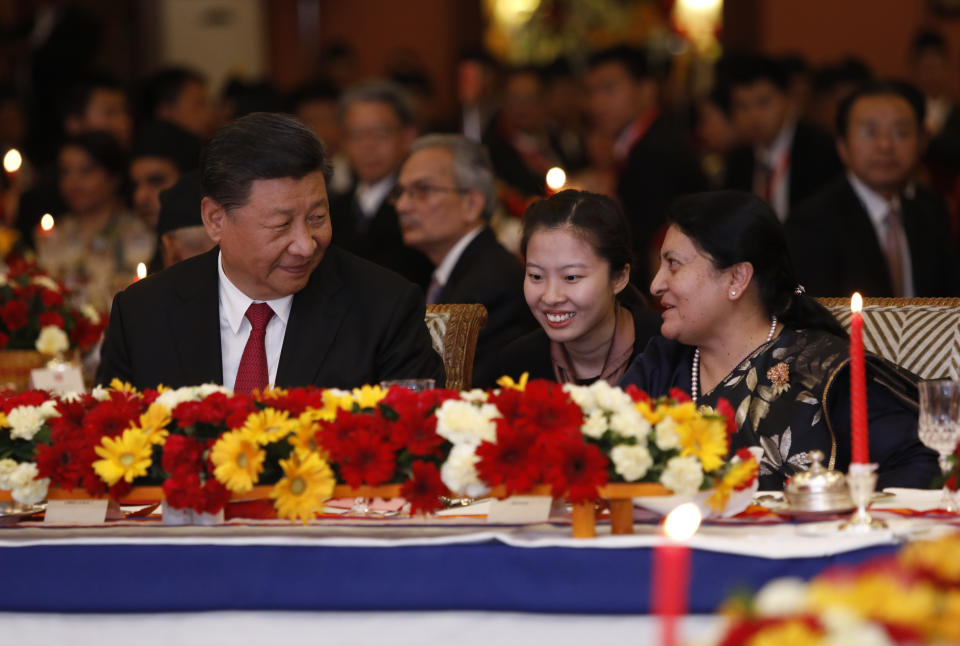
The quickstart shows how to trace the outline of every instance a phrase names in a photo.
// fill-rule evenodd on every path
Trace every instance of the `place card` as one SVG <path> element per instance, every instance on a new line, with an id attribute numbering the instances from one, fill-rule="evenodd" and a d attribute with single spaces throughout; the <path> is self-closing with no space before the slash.
<path id="1" fill-rule="evenodd" d="M 552 500 L 551 496 L 514 496 L 501 500 L 493 500 L 487 516 L 487 522 L 497 524 L 515 524 L 540 523 L 548 521 Z"/>
<path id="2" fill-rule="evenodd" d="M 80 367 L 73 364 L 59 362 L 50 367 L 31 370 L 31 388 L 50 391 L 60 395 L 65 395 L 70 393 L 85 392 L 83 377 Z"/>
<path id="3" fill-rule="evenodd" d="M 122 512 L 115 501 L 107 499 L 65 499 L 63 500 L 48 500 L 46 508 L 44 522 L 70 523 L 77 524 L 97 524 L 102 523 L 107 519 L 122 518 Z"/>

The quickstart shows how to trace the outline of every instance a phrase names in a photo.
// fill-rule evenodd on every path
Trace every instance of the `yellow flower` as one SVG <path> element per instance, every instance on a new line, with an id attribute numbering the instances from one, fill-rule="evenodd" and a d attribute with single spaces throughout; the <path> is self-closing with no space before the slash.
<path id="1" fill-rule="evenodd" d="M 882 572 L 863 575 L 852 581 L 844 582 L 829 580 L 812 582 L 809 591 L 811 607 L 815 610 L 824 610 L 835 607 L 844 607 L 862 617 L 923 629 L 932 622 L 938 607 L 936 590 L 928 583 L 916 583 L 909 585 Z"/>
<path id="2" fill-rule="evenodd" d="M 724 458 L 728 452 L 726 427 L 724 422 L 720 420 L 698 417 L 677 425 L 676 432 L 680 438 L 682 456 L 693 456 L 698 458 L 705 472 L 711 472 L 722 466 Z"/>
<path id="3" fill-rule="evenodd" d="M 108 485 L 112 486 L 122 479 L 129 483 L 135 478 L 146 474 L 152 462 L 152 445 L 148 436 L 137 429 L 131 428 L 124 431 L 120 438 L 102 437 L 101 446 L 95 447 L 95 451 L 102 459 L 94 462 L 93 467 L 98 476 Z"/>
<path id="4" fill-rule="evenodd" d="M 241 430 L 257 440 L 263 446 L 283 439 L 291 433 L 296 431 L 298 424 L 297 420 L 291 419 L 287 411 L 279 411 L 268 407 L 256 413 L 249 414 Z"/>
<path id="5" fill-rule="evenodd" d="M 272 387 L 260 392 L 259 400 L 264 402 L 286 397 L 289 391 L 287 389 Z"/>
<path id="6" fill-rule="evenodd" d="M 697 417 L 698 414 L 696 406 L 692 401 L 674 406 L 668 408 L 666 412 L 673 420 L 679 424 L 692 420 Z"/>
<path id="7" fill-rule="evenodd" d="M 231 491 L 235 493 L 244 493 L 251 490 L 263 468 L 265 453 L 260 447 L 256 436 L 241 429 L 228 432 L 222 435 L 213 446 L 211 453 L 211 460 L 215 467 L 214 476 Z"/>
<path id="8" fill-rule="evenodd" d="M 138 390 L 131 384 L 127 382 L 122 381 L 117 378 L 115 378 L 110 381 L 109 388 L 115 391 L 123 392 L 133 394 L 138 394 Z"/>
<path id="9" fill-rule="evenodd" d="M 0 428 L 6 427 L 8 425 L 6 415 L 1 410 L 0 412 Z"/>
<path id="10" fill-rule="evenodd" d="M 387 394 L 387 390 L 382 389 L 379 385 L 372 386 L 363 384 L 362 388 L 353 388 L 352 395 L 353 402 L 357 404 L 360 409 L 374 408 Z"/>
<path id="11" fill-rule="evenodd" d="M 169 410 L 162 404 L 155 402 L 150 405 L 146 412 L 139 417 L 139 430 L 147 435 L 152 444 L 163 445 L 170 432 L 165 428 L 171 423 L 171 418 Z"/>
<path id="12" fill-rule="evenodd" d="M 319 448 L 316 439 L 316 434 L 320 429 L 316 413 L 321 412 L 316 409 L 310 409 L 301 414 L 297 422 L 296 432 L 289 439 L 291 445 L 296 449 L 308 452 L 316 452 Z"/>
<path id="13" fill-rule="evenodd" d="M 747 643 L 747 646 L 816 646 L 822 642 L 822 634 L 800 620 L 787 620 L 782 623 L 778 623 L 753 635 Z"/>
<path id="14" fill-rule="evenodd" d="M 529 378 L 529 372 L 523 372 L 518 381 L 514 382 L 513 378 L 507 375 L 501 376 L 496 383 L 503 388 L 508 389 L 512 389 L 520 391 L 525 391 Z"/>
<path id="15" fill-rule="evenodd" d="M 278 517 L 294 521 L 299 518 L 305 524 L 316 517 L 317 512 L 323 509 L 324 501 L 332 496 L 335 484 L 333 473 L 326 461 L 315 453 L 305 454 L 296 451 L 290 458 L 279 462 L 286 476 L 277 482 L 270 495 L 274 499 Z"/>
<path id="16" fill-rule="evenodd" d="M 921 569 L 936 573 L 938 578 L 956 585 L 960 585 L 960 561 L 954 557 L 960 552 L 960 535 L 952 534 L 933 541 L 922 541 L 909 544 L 898 554 L 898 560 L 907 567 L 913 569 Z"/>
<path id="17" fill-rule="evenodd" d="M 742 487 L 754 477 L 758 469 L 757 461 L 752 458 L 734 464 L 716 487 L 714 492 L 706 501 L 711 508 L 718 511 L 724 509 L 732 492 Z"/>
<path id="18" fill-rule="evenodd" d="M 636 409 L 651 425 L 655 425 L 661 421 L 666 415 L 667 406 L 663 405 L 657 406 L 655 410 L 648 401 L 640 401 L 635 404 Z"/>

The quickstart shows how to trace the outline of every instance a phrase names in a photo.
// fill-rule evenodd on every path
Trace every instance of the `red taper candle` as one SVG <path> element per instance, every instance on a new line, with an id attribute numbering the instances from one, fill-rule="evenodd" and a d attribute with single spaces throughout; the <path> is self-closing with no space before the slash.
<path id="1" fill-rule="evenodd" d="M 862 296 L 855 292 L 851 300 L 850 365 L 851 389 L 851 410 L 852 462 L 859 463 L 869 463 L 865 364 L 863 338 Z"/>
<path id="2" fill-rule="evenodd" d="M 653 553 L 653 564 L 651 580 L 651 589 L 652 611 L 660 618 L 662 646 L 674 646 L 678 645 L 677 626 L 677 618 L 687 614 L 690 573 L 691 550 L 682 543 L 690 538 L 698 529 L 701 519 L 700 509 L 694 503 L 685 503 L 672 511 L 664 520 L 662 531 L 668 542 L 656 546 Z"/>

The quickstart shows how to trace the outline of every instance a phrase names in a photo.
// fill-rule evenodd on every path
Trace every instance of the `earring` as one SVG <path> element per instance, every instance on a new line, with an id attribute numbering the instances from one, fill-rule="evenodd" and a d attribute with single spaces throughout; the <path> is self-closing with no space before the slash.
<path id="1" fill-rule="evenodd" d="M 732 296 L 736 296 L 737 293 L 736 290 L 731 290 L 730 295 Z"/>

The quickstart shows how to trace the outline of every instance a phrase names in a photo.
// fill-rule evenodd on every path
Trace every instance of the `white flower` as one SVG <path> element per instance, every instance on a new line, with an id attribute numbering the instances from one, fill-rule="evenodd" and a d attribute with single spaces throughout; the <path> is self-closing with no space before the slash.
<path id="1" fill-rule="evenodd" d="M 102 402 L 110 399 L 110 391 L 106 388 L 101 385 L 96 385 L 91 392 L 92 397 L 98 401 Z"/>
<path id="2" fill-rule="evenodd" d="M 84 394 L 83 391 L 71 391 L 60 396 L 61 401 L 68 403 L 76 403 L 81 401 Z"/>
<path id="3" fill-rule="evenodd" d="M 607 418 L 603 411 L 599 409 L 594 409 L 586 418 L 581 427 L 582 433 L 588 437 L 596 439 L 601 438 L 609 426 Z"/>
<path id="4" fill-rule="evenodd" d="M 0 460 L 0 489 L 7 490 L 12 488 L 12 484 L 10 478 L 19 465 L 15 460 L 9 458 L 5 458 Z"/>
<path id="5" fill-rule="evenodd" d="M 203 399 L 212 394 L 217 393 L 222 393 L 228 396 L 233 394 L 232 390 L 222 385 L 213 383 L 206 383 L 196 387 L 196 398 L 199 400 Z"/>
<path id="6" fill-rule="evenodd" d="M 699 460 L 693 456 L 678 456 L 670 459 L 660 479 L 661 483 L 678 495 L 685 496 L 691 496 L 698 491 L 703 481 L 703 472 Z"/>
<path id="7" fill-rule="evenodd" d="M 846 609 L 840 608 L 831 608 L 824 610 L 819 616 L 827 631 L 823 644 L 825 646 L 894 646 L 895 642 L 892 641 L 885 630 L 875 623 L 867 621 Z"/>
<path id="8" fill-rule="evenodd" d="M 436 433 L 455 445 L 466 444 L 477 447 L 482 441 L 496 442 L 496 426 L 493 420 L 501 415 L 495 405 L 489 404 L 476 405 L 472 403 L 458 400 L 446 400 L 436 412 Z"/>
<path id="9" fill-rule="evenodd" d="M 168 410 L 172 411 L 181 403 L 200 400 L 206 395 L 200 394 L 203 392 L 210 393 L 219 391 L 227 393 L 230 393 L 229 389 L 226 389 L 221 386 L 210 384 L 206 384 L 202 386 L 191 386 L 168 390 L 160 394 L 155 401 L 164 405 Z"/>
<path id="10" fill-rule="evenodd" d="M 101 317 L 98 311 L 92 305 L 88 304 L 84 304 L 80 309 L 81 314 L 91 323 L 95 325 L 99 324 L 101 321 Z"/>
<path id="11" fill-rule="evenodd" d="M 633 403 L 629 396 L 622 390 L 616 387 L 612 387 L 605 380 L 597 380 L 590 387 L 596 399 L 596 405 L 608 411 L 615 412 L 627 408 L 633 408 Z"/>
<path id="12" fill-rule="evenodd" d="M 60 292 L 60 287 L 56 281 L 45 275 L 37 275 L 32 278 L 33 283 L 49 290 L 56 292 Z"/>
<path id="13" fill-rule="evenodd" d="M 620 409 L 611 416 L 610 421 L 610 428 L 623 437 L 634 438 L 640 441 L 645 441 L 651 430 L 651 424 L 633 406 Z"/>
<path id="14" fill-rule="evenodd" d="M 571 383 L 565 383 L 562 387 L 563 391 L 569 394 L 572 400 L 583 410 L 585 414 L 591 414 L 597 407 L 596 398 L 590 387 L 581 386 Z"/>
<path id="15" fill-rule="evenodd" d="M 754 601 L 755 611 L 762 616 L 781 616 L 797 614 L 806 610 L 807 596 L 807 584 L 801 579 L 788 577 L 773 580 L 765 585 L 757 594 Z"/>
<path id="16" fill-rule="evenodd" d="M 657 446 L 660 450 L 668 450 L 680 448 L 680 438 L 676 431 L 677 423 L 673 418 L 667 416 L 656 425 L 654 438 Z"/>
<path id="17" fill-rule="evenodd" d="M 0 287 L 5 286 L 8 284 L 7 275 L 6 273 L 0 273 Z"/>
<path id="18" fill-rule="evenodd" d="M 49 478 L 37 479 L 38 471 L 36 463 L 21 463 L 10 477 L 11 495 L 14 500 L 22 504 L 35 504 L 41 501 L 46 497 L 50 481 Z"/>
<path id="19" fill-rule="evenodd" d="M 7 422 L 11 429 L 10 436 L 13 439 L 22 439 L 30 441 L 40 429 L 47 418 L 43 409 L 38 406 L 18 406 L 11 411 L 7 416 Z"/>
<path id="20" fill-rule="evenodd" d="M 57 400 L 50 399 L 43 402 L 40 407 L 41 412 L 47 420 L 48 418 L 61 416 L 57 408 Z"/>
<path id="21" fill-rule="evenodd" d="M 460 393 L 460 398 L 464 401 L 475 403 L 485 403 L 488 399 L 488 395 L 484 390 L 475 388 L 469 391 L 464 391 Z"/>
<path id="22" fill-rule="evenodd" d="M 612 449 L 610 456 L 614 464 L 616 472 L 628 482 L 634 482 L 644 477 L 654 461 L 645 445 L 618 445 Z"/>
<path id="23" fill-rule="evenodd" d="M 452 491 L 473 498 L 481 497 L 490 490 L 479 478 L 476 468 L 476 464 L 479 459 L 475 452 L 475 447 L 467 444 L 453 446 L 447 459 L 441 467 L 441 481 Z"/>
<path id="24" fill-rule="evenodd" d="M 69 349 L 69 339 L 65 332 L 58 326 L 50 325 L 43 327 L 34 345 L 38 351 L 49 356 L 54 356 Z"/>

